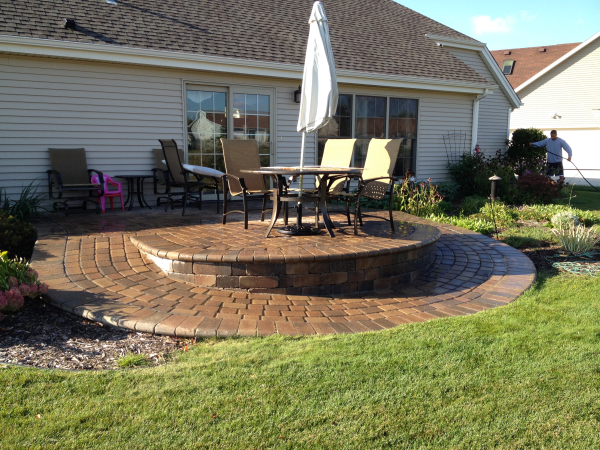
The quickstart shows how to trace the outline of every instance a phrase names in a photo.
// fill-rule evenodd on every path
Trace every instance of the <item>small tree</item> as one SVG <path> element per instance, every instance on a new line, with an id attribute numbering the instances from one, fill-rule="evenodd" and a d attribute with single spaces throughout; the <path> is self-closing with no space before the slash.
<path id="1" fill-rule="evenodd" d="M 520 176 L 528 172 L 535 173 L 541 173 L 542 169 L 545 164 L 546 156 L 546 147 L 530 147 L 529 143 L 541 141 L 546 138 L 542 130 L 534 128 L 528 128 L 526 129 L 518 129 L 513 132 L 512 138 L 509 142 L 509 147 L 507 153 L 507 157 L 515 173 Z"/>

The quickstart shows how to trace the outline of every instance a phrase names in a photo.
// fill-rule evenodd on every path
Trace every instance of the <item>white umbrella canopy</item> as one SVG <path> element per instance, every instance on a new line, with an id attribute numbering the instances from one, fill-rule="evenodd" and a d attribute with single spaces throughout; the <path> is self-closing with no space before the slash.
<path id="1" fill-rule="evenodd" d="M 335 64 L 329 36 L 328 22 L 322 2 L 315 0 L 309 20 L 310 27 L 303 76 L 300 111 L 297 130 L 303 134 L 301 153 L 301 166 L 304 166 L 304 143 L 305 133 L 313 132 L 323 127 L 328 123 L 335 113 L 338 101 L 338 91 Z"/>

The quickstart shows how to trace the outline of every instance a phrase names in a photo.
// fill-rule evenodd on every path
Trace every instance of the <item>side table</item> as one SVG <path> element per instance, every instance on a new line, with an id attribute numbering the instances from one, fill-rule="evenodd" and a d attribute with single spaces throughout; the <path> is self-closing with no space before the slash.
<path id="1" fill-rule="evenodd" d="M 145 207 L 151 208 L 149 204 L 145 200 L 143 192 L 143 181 L 147 178 L 152 178 L 152 175 L 145 175 L 135 174 L 133 175 L 127 174 L 125 175 L 119 175 L 114 178 L 122 178 L 127 180 L 127 199 L 125 202 L 125 207 L 129 203 L 128 212 L 132 210 L 134 202 L 134 196 L 137 195 L 138 202 L 140 206 Z"/>

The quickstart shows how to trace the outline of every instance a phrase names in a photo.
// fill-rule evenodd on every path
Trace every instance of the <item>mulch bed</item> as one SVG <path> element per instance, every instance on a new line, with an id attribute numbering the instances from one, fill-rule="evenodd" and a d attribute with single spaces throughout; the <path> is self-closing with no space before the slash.
<path id="1" fill-rule="evenodd" d="M 118 369 L 117 360 L 127 354 L 145 354 L 152 365 L 164 364 L 170 354 L 191 344 L 191 340 L 154 335 L 109 327 L 60 310 L 39 300 L 26 299 L 24 307 L 16 313 L 8 315 L 0 322 L 0 364 L 7 363 L 43 368 L 82 370 Z"/>
<path id="2" fill-rule="evenodd" d="M 587 263 L 597 265 L 595 264 L 600 264 L 600 254 L 598 253 L 591 258 L 569 256 L 564 252 L 560 246 L 553 246 L 551 247 L 546 247 L 542 249 L 520 249 L 525 255 L 531 259 L 538 271 L 543 270 L 550 271 L 554 271 L 558 273 L 559 269 L 552 267 L 553 262 L 574 262 L 574 261 Z"/>

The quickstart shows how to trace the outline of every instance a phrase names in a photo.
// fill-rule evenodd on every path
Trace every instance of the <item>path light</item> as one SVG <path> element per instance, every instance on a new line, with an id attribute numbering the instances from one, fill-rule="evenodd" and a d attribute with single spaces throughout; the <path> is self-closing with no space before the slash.
<path id="1" fill-rule="evenodd" d="M 494 223 L 496 238 L 498 241 L 498 233 L 494 209 L 494 202 L 496 198 L 497 194 L 497 182 L 501 180 L 501 177 L 498 177 L 496 174 L 488 179 L 491 181 L 491 187 L 490 200 L 492 216 Z"/>
<path id="2" fill-rule="evenodd" d="M 491 191 L 490 198 L 493 202 L 496 198 L 497 194 L 497 182 L 501 180 L 501 177 L 495 175 L 489 178 L 491 182 Z"/>

